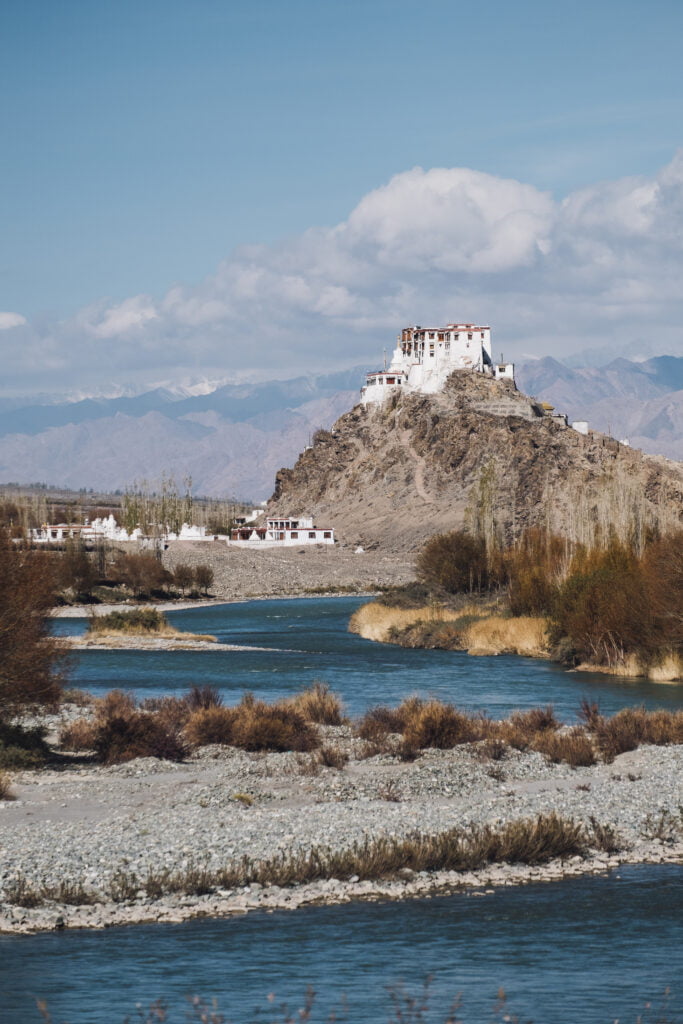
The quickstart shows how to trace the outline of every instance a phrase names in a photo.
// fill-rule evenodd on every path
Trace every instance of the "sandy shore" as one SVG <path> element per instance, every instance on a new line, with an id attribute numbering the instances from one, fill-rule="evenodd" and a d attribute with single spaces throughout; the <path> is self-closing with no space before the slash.
<path id="1" fill-rule="evenodd" d="M 683 746 L 643 747 L 620 756 L 614 763 L 576 769 L 550 764 L 538 753 L 511 751 L 495 763 L 482 760 L 474 745 L 447 751 L 430 750 L 410 764 L 389 755 L 364 756 L 363 744 L 345 727 L 324 727 L 325 739 L 350 758 L 341 770 L 313 765 L 310 756 L 287 753 L 251 754 L 228 747 L 205 747 L 183 765 L 148 758 L 109 768 L 76 762 L 69 768 L 16 774 L 13 785 L 17 800 L 0 802 L 0 931 L 14 933 L 155 921 L 181 921 L 193 917 L 367 899 L 406 898 L 465 887 L 475 893 L 500 886 L 609 870 L 623 863 L 679 861 L 683 858 Z M 254 862 L 317 848 L 345 849 L 369 839 L 434 833 L 488 823 L 494 826 L 554 812 L 590 826 L 591 817 L 617 831 L 621 849 L 609 855 L 597 852 L 539 866 L 493 865 L 479 872 L 404 873 L 395 880 L 330 879 L 291 887 L 251 885 L 239 889 L 151 896 L 144 883 L 154 871 L 179 871 L 196 864 L 212 872 L 247 856 Z M 34 908 L 18 905 L 12 893 L 22 878 L 30 888 L 61 885 L 88 894 L 89 903 L 53 900 Z M 112 899 L 113 887 L 121 873 L 129 879 L 127 891 Z"/>

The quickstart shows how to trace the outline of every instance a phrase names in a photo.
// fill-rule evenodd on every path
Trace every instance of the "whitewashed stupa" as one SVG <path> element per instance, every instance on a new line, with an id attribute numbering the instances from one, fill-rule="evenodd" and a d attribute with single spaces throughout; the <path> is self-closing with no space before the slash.
<path id="1" fill-rule="evenodd" d="M 400 332 L 389 367 L 366 374 L 366 384 L 361 390 L 361 400 L 364 404 L 382 401 L 397 389 L 426 393 L 434 393 L 440 391 L 449 375 L 456 369 L 467 369 L 499 379 L 514 380 L 514 364 L 494 361 L 491 348 L 490 327 L 451 323 L 443 327 L 407 327 Z"/>

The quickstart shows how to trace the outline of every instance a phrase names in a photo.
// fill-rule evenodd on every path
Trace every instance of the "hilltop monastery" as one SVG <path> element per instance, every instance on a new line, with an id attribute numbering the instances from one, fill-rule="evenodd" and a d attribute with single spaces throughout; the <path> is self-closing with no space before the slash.
<path id="1" fill-rule="evenodd" d="M 389 367 L 366 374 L 366 382 L 361 391 L 361 401 L 365 404 L 372 402 L 381 402 L 398 388 L 425 393 L 434 393 L 441 390 L 448 376 L 456 369 L 468 369 L 500 379 L 514 380 L 514 367 L 513 363 L 495 362 L 492 355 L 490 327 L 451 323 L 443 327 L 407 327 L 399 334 Z"/>

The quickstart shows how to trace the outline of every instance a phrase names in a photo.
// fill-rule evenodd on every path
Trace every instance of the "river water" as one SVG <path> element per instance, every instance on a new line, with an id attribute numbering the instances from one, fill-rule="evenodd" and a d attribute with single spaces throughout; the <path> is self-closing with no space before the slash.
<path id="1" fill-rule="evenodd" d="M 245 646 L 242 651 L 81 651 L 77 658 L 72 682 L 98 694 L 117 686 L 134 690 L 138 696 L 180 693 L 194 683 L 211 683 L 219 688 L 227 702 L 235 702 L 246 689 L 269 700 L 293 693 L 321 678 L 343 697 L 350 714 L 358 714 L 374 703 L 397 703 L 405 696 L 417 692 L 434 695 L 469 710 L 484 710 L 499 718 L 511 710 L 552 702 L 559 717 L 568 721 L 575 717 L 583 697 L 598 701 L 605 714 L 634 703 L 654 707 L 674 707 L 682 704 L 681 686 L 618 679 L 604 675 L 571 672 L 545 661 L 510 656 L 473 658 L 462 652 L 412 650 L 369 642 L 347 631 L 349 616 L 363 601 L 357 597 L 260 601 L 200 608 L 168 613 L 169 620 L 180 629 L 215 635 L 221 642 Z M 86 620 L 56 619 L 56 632 L 75 634 L 85 631 Z"/>
<path id="2" fill-rule="evenodd" d="M 0 1022 L 30 1024 L 41 1020 L 34 998 L 47 1000 L 54 1024 L 117 1024 L 161 996 L 171 1003 L 171 1021 L 184 1021 L 188 996 L 216 997 L 223 1013 L 234 1022 L 283 1020 L 282 1002 L 297 1010 L 308 984 L 319 993 L 312 1021 L 326 1021 L 334 1008 L 355 1024 L 420 1020 L 392 1010 L 391 991 L 403 982 L 406 992 L 419 997 L 424 978 L 433 974 L 425 1022 L 444 1022 L 452 998 L 463 993 L 459 1019 L 480 1024 L 491 1021 L 498 987 L 507 990 L 510 1012 L 538 1024 L 601 1024 L 634 1022 L 648 1000 L 658 1009 L 666 986 L 673 988 L 667 1020 L 682 1020 L 683 866 L 625 867 L 607 876 L 396 903 L 363 903 L 189 923 L 0 938 Z M 316 678 L 328 681 L 353 715 L 378 702 L 394 704 L 412 692 L 428 693 L 495 716 L 551 702 L 562 719 L 573 720 L 583 697 L 597 701 L 607 714 L 633 703 L 674 708 L 683 704 L 681 687 L 568 672 L 546 662 L 509 657 L 471 658 L 461 653 L 407 650 L 370 643 L 346 632 L 348 617 L 360 601 L 356 598 L 262 601 L 170 613 L 169 619 L 180 628 L 209 633 L 247 650 L 180 652 L 84 651 L 76 656 L 73 683 L 99 694 L 115 686 L 132 689 L 140 696 L 181 692 L 193 683 L 212 683 L 232 702 L 247 688 L 268 699 L 295 692 Z M 82 632 L 84 620 L 56 620 L 59 633 Z M 658 1020 L 654 1009 L 643 1020 Z"/>

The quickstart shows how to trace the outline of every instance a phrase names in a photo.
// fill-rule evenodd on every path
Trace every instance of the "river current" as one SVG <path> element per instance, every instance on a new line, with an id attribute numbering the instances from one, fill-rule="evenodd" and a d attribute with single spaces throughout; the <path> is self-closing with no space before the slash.
<path id="1" fill-rule="evenodd" d="M 673 990 L 666 1020 L 680 1021 L 683 1010 L 683 975 L 680 952 L 683 929 L 683 866 L 623 867 L 610 875 L 397 903 L 366 903 L 166 925 L 0 938 L 0 1022 L 30 1024 L 41 1020 L 34 998 L 47 1000 L 54 1024 L 111 1024 L 138 1019 L 135 1008 L 163 996 L 172 1006 L 171 1021 L 184 1021 L 187 996 L 216 997 L 225 1018 L 234 1022 L 283 1020 L 282 1003 L 296 1011 L 309 984 L 318 992 L 312 1021 L 326 1021 L 333 1009 L 353 1024 L 373 1024 L 400 1019 L 409 1024 L 422 1018 L 397 1015 L 391 992 L 419 996 L 426 976 L 433 975 L 424 1021 L 443 1022 L 454 996 L 463 993 L 458 1019 L 483 1024 L 491 1020 L 498 987 L 506 989 L 511 1014 L 542 1024 L 634 1022 L 648 1000 L 655 1006 L 643 1019 L 655 1021 L 666 986 Z M 498 718 L 513 709 L 552 703 L 561 719 L 573 721 L 584 696 L 610 714 L 624 706 L 681 707 L 682 687 L 570 672 L 545 662 L 511 657 L 471 658 L 462 653 L 408 650 L 371 643 L 347 632 L 347 621 L 359 598 L 319 600 L 261 601 L 169 613 L 169 619 L 181 629 L 210 633 L 245 650 L 164 652 L 82 651 L 75 658 L 73 683 L 98 694 L 119 686 L 142 696 L 181 692 L 193 683 L 213 683 L 231 703 L 246 689 L 270 700 L 297 691 L 317 678 L 329 682 L 353 715 L 378 702 L 394 704 L 410 693 L 431 694 Z M 81 633 L 84 620 L 56 620 L 57 633 Z"/>

